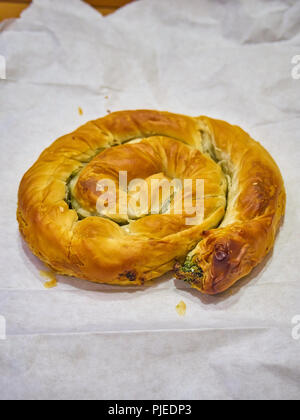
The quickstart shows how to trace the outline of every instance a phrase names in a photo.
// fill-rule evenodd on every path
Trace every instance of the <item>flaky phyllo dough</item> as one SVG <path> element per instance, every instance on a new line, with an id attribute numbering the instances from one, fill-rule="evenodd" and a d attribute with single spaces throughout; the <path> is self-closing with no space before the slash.
<path id="1" fill-rule="evenodd" d="M 139 110 L 117 112 L 95 121 L 89 122 L 74 132 L 58 139 L 42 153 L 39 159 L 25 175 L 20 184 L 17 216 L 21 232 L 34 254 L 59 273 L 101 283 L 125 285 L 132 284 L 141 285 L 175 268 L 177 278 L 189 282 L 191 286 L 204 293 L 215 294 L 224 291 L 249 272 L 260 263 L 273 246 L 275 238 L 285 207 L 285 189 L 279 169 L 267 151 L 239 127 L 205 117 L 194 118 L 159 111 Z M 156 215 L 145 211 L 139 214 L 129 209 L 127 214 L 98 212 L 97 205 L 99 179 L 108 178 L 117 182 L 119 171 L 127 171 L 129 180 L 140 178 L 149 181 L 153 179 L 204 179 L 204 217 L 199 225 L 186 225 L 186 215 L 173 214 L 162 209 Z M 167 205 L 172 206 L 172 196 Z M 121 187 L 117 194 L 122 194 Z"/>

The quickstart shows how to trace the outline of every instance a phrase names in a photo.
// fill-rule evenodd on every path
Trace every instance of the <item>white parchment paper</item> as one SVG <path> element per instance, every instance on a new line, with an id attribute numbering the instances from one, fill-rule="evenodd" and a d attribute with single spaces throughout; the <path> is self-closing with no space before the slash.
<path id="1" fill-rule="evenodd" d="M 300 311 L 299 199 L 300 163 L 300 74 L 292 60 L 300 51 L 300 2 L 295 0 L 216 1 L 202 0 L 142 0 L 127 6 L 105 18 L 80 0 L 35 0 L 19 20 L 1 23 L 0 54 L 6 58 L 6 80 L 0 80 L 0 170 L 1 194 L 0 217 L 0 318 L 6 320 L 6 340 L 0 340 L 0 398 L 104 398 L 108 399 L 151 398 L 171 399 L 300 398 L 300 342 L 297 338 L 297 325 L 291 321 Z M 195 115 L 205 114 L 240 125 L 269 150 L 282 170 L 288 196 L 286 217 L 272 254 L 246 278 L 226 293 L 217 297 L 205 297 L 168 275 L 153 286 L 137 289 L 95 285 L 79 280 L 58 276 L 58 286 L 50 291 L 44 288 L 45 279 L 39 273 L 46 268 L 30 252 L 20 237 L 15 217 L 18 185 L 23 174 L 52 141 L 91 119 L 104 116 L 108 110 L 151 108 Z M 180 318 L 174 308 L 181 299 L 188 305 L 186 315 Z M 77 107 L 82 107 L 83 115 L 79 115 Z"/>

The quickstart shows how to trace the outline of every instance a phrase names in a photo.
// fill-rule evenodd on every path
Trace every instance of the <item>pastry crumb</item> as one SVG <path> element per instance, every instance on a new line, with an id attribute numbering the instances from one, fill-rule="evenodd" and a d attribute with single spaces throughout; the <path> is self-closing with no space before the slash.
<path id="1" fill-rule="evenodd" d="M 48 289 L 52 288 L 57 287 L 57 281 L 58 280 L 55 279 L 51 280 L 47 282 L 44 283 L 44 287 Z"/>
<path id="2" fill-rule="evenodd" d="M 83 110 L 80 106 L 78 109 L 79 115 L 83 116 L 81 115 L 83 115 Z"/>
<path id="3" fill-rule="evenodd" d="M 106 96 L 105 95 L 105 99 L 108 99 L 110 97 Z"/>
<path id="4" fill-rule="evenodd" d="M 186 305 L 184 301 L 180 301 L 176 306 L 176 310 L 179 316 L 184 316 L 186 313 Z"/>
<path id="5" fill-rule="evenodd" d="M 57 280 L 54 272 L 51 271 L 41 270 L 40 273 L 41 276 L 46 278 L 49 279 L 48 281 L 44 283 L 44 287 L 48 289 L 53 288 L 57 286 Z"/>
<path id="6" fill-rule="evenodd" d="M 108 109 L 107 112 L 109 115 L 111 112 L 111 110 Z"/>

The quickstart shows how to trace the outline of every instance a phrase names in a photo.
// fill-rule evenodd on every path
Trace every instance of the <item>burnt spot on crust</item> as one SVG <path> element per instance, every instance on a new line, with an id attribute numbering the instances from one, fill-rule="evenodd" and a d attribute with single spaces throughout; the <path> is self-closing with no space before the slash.
<path id="1" fill-rule="evenodd" d="M 137 275 L 136 271 L 132 270 L 130 271 L 126 271 L 123 273 L 119 275 L 119 279 L 124 278 L 128 280 L 133 282 L 137 280 Z"/>
<path id="2" fill-rule="evenodd" d="M 136 279 L 137 275 L 135 271 L 128 271 L 125 276 L 126 276 L 126 278 L 130 281 L 136 281 Z"/>

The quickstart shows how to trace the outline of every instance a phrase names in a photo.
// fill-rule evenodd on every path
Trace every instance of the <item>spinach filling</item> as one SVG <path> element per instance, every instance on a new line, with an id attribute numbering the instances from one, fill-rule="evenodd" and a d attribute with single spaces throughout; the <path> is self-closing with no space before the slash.
<path id="1" fill-rule="evenodd" d="M 70 185 L 71 181 L 74 179 L 77 174 L 77 171 L 74 171 L 67 180 L 66 183 L 66 196 L 65 200 L 71 210 L 73 209 L 72 200 L 72 195 Z"/>
<path id="2" fill-rule="evenodd" d="M 189 283 L 196 282 L 194 281 L 203 277 L 203 272 L 201 268 L 195 263 L 191 257 L 188 257 L 185 263 L 181 266 L 181 270 L 180 271 L 183 276 L 184 276 L 183 280 Z"/>
<path id="3" fill-rule="evenodd" d="M 196 275 L 202 275 L 203 273 L 202 269 L 195 264 L 197 263 L 193 262 L 189 257 L 182 267 L 182 271 L 186 273 L 192 273 Z"/>

